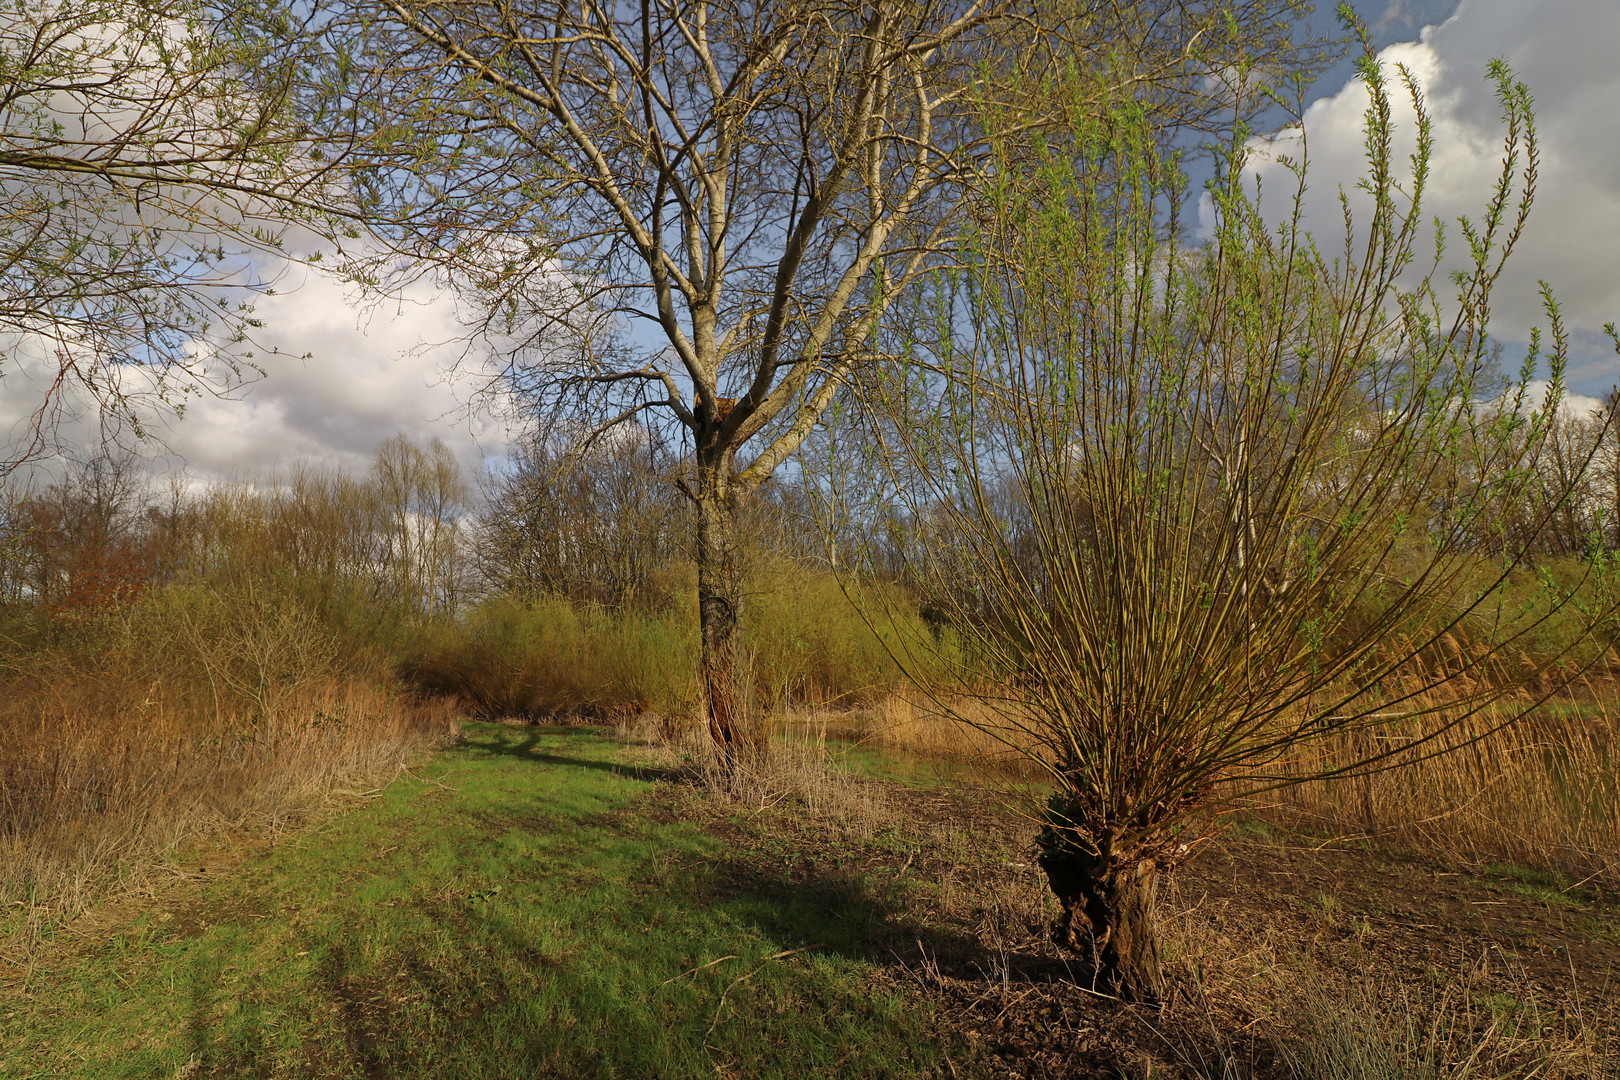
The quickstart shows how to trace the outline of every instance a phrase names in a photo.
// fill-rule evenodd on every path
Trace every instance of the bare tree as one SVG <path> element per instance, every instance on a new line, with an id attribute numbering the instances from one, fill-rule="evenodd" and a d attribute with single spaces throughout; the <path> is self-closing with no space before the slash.
<path id="1" fill-rule="evenodd" d="M 286 123 L 294 58 L 282 55 L 279 15 L 254 0 L 166 0 L 137 4 L 98 0 L 40 0 L 7 5 L 0 15 L 0 280 L 0 360 L 17 394 L 26 368 L 34 399 L 0 457 L 0 475 L 46 449 L 62 408 L 88 407 L 109 424 L 140 425 L 148 405 L 175 407 L 196 389 L 229 387 L 251 371 L 252 295 L 268 286 L 252 263 L 254 253 L 275 253 L 283 229 L 303 217 L 329 166 L 305 155 L 302 133 Z"/>
<path id="2" fill-rule="evenodd" d="M 8 535 L 0 571 L 6 580 L 0 591 L 11 602 L 21 601 L 38 610 L 74 617 L 123 602 L 137 594 L 156 569 L 152 539 L 144 534 L 145 511 L 150 507 L 146 476 L 132 456 L 112 450 L 75 462 L 59 482 L 30 490 L 9 482 L 4 487 Z"/>
<path id="3" fill-rule="evenodd" d="M 1061 905 L 1060 943 L 1094 961 L 1099 990 L 1150 1000 L 1164 991 L 1153 912 L 1155 881 L 1209 837 L 1224 806 L 1311 776 L 1297 750 L 1321 737 L 1425 721 L 1440 734 L 1527 685 L 1518 645 L 1542 618 L 1567 617 L 1578 641 L 1614 608 L 1600 591 L 1601 567 L 1578 584 L 1553 584 L 1530 614 L 1504 600 L 1503 584 L 1527 561 L 1527 544 L 1556 523 L 1588 461 L 1570 459 L 1562 472 L 1537 467 L 1554 431 L 1566 351 L 1561 321 L 1549 293 L 1552 387 L 1540 409 L 1526 407 L 1521 384 L 1502 409 L 1481 408 L 1490 371 L 1487 326 L 1491 289 L 1526 222 L 1538 162 L 1529 93 L 1501 66 L 1492 67 L 1507 129 L 1502 175 L 1482 218 L 1462 225 L 1468 253 L 1456 300 L 1443 299 L 1417 264 L 1431 134 L 1420 94 L 1403 71 L 1418 114 L 1418 151 L 1404 176 L 1392 160 L 1389 91 L 1371 50 L 1360 71 L 1372 94 L 1363 193 L 1346 201 L 1346 242 L 1327 255 L 1291 220 L 1274 227 L 1244 187 L 1241 140 L 1215 193 L 1219 222 L 1212 242 L 1192 249 L 1179 244 L 1180 175 L 1155 149 L 1151 119 L 1125 97 L 1108 117 L 1079 124 L 1072 150 L 1045 154 L 1037 190 L 1007 189 L 986 200 L 978 262 L 956 287 L 941 285 L 930 324 L 950 327 L 949 341 L 878 389 L 865 438 L 880 489 L 903 509 L 909 577 L 953 632 L 946 654 L 968 658 L 950 683 L 932 682 L 942 709 L 966 694 L 977 705 L 960 719 L 985 726 L 1040 767 L 1053 783 L 1038 816 L 1040 862 Z M 1394 679 L 1448 633 L 1471 642 L 1458 661 Z M 1388 766 L 1388 748 L 1355 763 L 1351 774 Z M 1505 529 L 1527 505 L 1535 515 L 1516 538 Z M 1479 536 L 1499 538 L 1494 559 L 1480 557 Z M 1504 724 L 1530 706 L 1518 697 L 1501 713 Z M 910 658 L 907 666 L 924 681 L 932 665 Z M 1008 154 L 1027 152 L 1012 129 Z"/>
<path id="4" fill-rule="evenodd" d="M 679 497 L 669 483 L 679 464 L 668 450 L 637 427 L 578 454 L 567 447 L 553 448 L 540 439 L 515 453 L 508 467 L 488 477 L 485 506 L 480 518 L 476 556 L 483 580 L 496 590 L 527 598 L 549 594 L 620 609 L 643 607 L 656 599 L 658 577 L 687 560 L 689 549 Z"/>
<path id="5" fill-rule="evenodd" d="M 453 612 L 463 590 L 461 570 L 465 536 L 461 520 L 469 511 L 470 490 L 454 457 L 442 441 L 434 439 L 425 452 L 402 434 L 385 441 L 377 450 L 371 472 L 371 486 L 379 509 L 378 525 L 393 600 L 407 609 L 427 615 Z"/>
<path id="6" fill-rule="evenodd" d="M 1602 426 L 1594 487 L 1593 501 L 1599 509 L 1598 515 L 1605 527 L 1604 544 L 1608 551 L 1620 550 L 1620 386 L 1615 386 L 1604 396 L 1602 410 L 1594 414 L 1594 418 L 1600 421 Z M 1610 334 L 1616 338 L 1616 350 L 1620 353 L 1620 334 L 1611 323 L 1607 328 Z"/>
<path id="7" fill-rule="evenodd" d="M 1546 518 L 1550 522 L 1537 539 L 1536 549 L 1552 555 L 1581 556 L 1603 546 L 1604 493 L 1599 490 L 1601 459 L 1609 426 L 1608 415 L 1599 410 L 1583 413 L 1567 408 L 1552 420 L 1536 466 L 1545 478 L 1529 495 L 1529 504 L 1522 509 L 1523 520 L 1532 526 Z"/>
<path id="8" fill-rule="evenodd" d="M 316 96 L 332 137 L 375 169 L 354 174 L 387 255 L 352 265 L 361 280 L 388 285 L 402 252 L 478 298 L 504 380 L 578 443 L 650 413 L 682 433 L 692 456 L 679 486 L 694 506 L 704 681 L 711 734 L 728 757 L 740 749 L 732 668 L 741 597 L 735 550 L 737 505 L 794 453 L 836 396 L 861 370 L 893 361 L 876 331 L 926 276 L 950 264 L 987 157 L 975 99 L 1029 86 L 1073 63 L 1096 68 L 1183 120 L 1207 115 L 1206 79 L 1252 59 L 1286 62 L 1296 57 L 1290 0 L 1029 5 L 995 1 L 653 0 L 639 4 L 584 2 L 532 7 L 501 0 L 330 0 L 319 6 L 331 64 Z M 1045 107 L 1038 93 L 1006 104 L 1036 125 Z"/>

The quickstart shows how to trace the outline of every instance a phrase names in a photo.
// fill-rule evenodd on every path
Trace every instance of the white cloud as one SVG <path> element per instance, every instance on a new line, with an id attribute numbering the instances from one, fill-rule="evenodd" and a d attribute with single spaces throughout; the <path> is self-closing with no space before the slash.
<path id="1" fill-rule="evenodd" d="M 1578 340 L 1571 382 L 1577 388 L 1601 392 L 1620 378 L 1620 361 L 1599 335 L 1602 324 L 1620 318 L 1620 66 L 1613 61 L 1614 43 L 1620 40 L 1620 5 L 1610 0 L 1463 0 L 1448 20 L 1424 30 L 1420 40 L 1389 45 L 1379 54 L 1396 89 L 1394 104 L 1401 135 L 1396 148 L 1402 162 L 1415 146 L 1413 112 L 1396 80 L 1395 64 L 1407 64 L 1423 87 L 1435 129 L 1435 148 L 1425 216 L 1446 219 L 1452 253 L 1462 249 L 1455 219 L 1464 213 L 1477 220 L 1499 171 L 1503 132 L 1486 64 L 1502 56 L 1535 97 L 1541 151 L 1540 174 L 1528 230 L 1495 294 L 1495 334 L 1509 341 L 1525 341 L 1531 325 L 1546 325 L 1535 285 L 1539 279 L 1550 283 Z M 1333 250 L 1342 234 L 1337 189 L 1349 190 L 1364 171 L 1362 128 L 1368 94 L 1358 81 L 1311 104 L 1304 119 L 1310 164 L 1309 226 Z M 1293 190 L 1277 163 L 1261 163 L 1256 169 L 1269 193 Z M 1266 200 L 1280 214 L 1286 199 Z"/>
<path id="2" fill-rule="evenodd" d="M 58 323 L 61 342 L 40 333 L 46 318 L 8 318 L 0 349 L 0 466 L 30 454 L 42 403 L 55 402 L 45 416 L 50 436 L 41 448 L 83 452 L 97 445 L 110 391 L 126 394 L 154 438 L 137 446 L 203 478 L 258 474 L 300 459 L 352 469 L 364 468 L 378 443 L 399 432 L 423 444 L 438 435 L 468 468 L 505 449 L 507 432 L 446 370 L 461 353 L 455 304 L 450 294 L 423 285 L 406 291 L 404 300 L 362 309 L 354 305 L 344 284 L 291 263 L 280 295 L 257 298 L 255 315 L 266 323 L 262 338 L 282 351 L 255 356 L 267 375 L 225 397 L 189 396 L 182 418 L 151 408 L 152 372 L 93 364 L 85 328 L 112 309 L 119 317 L 104 320 L 126 332 L 106 335 L 140 356 L 142 321 L 94 294 L 109 265 L 129 275 L 109 286 L 115 298 L 124 279 L 147 280 L 116 254 L 134 227 L 170 237 L 168 253 L 183 269 L 191 264 L 193 235 L 175 241 L 181 223 L 233 227 L 267 210 L 263 202 L 180 185 L 140 184 L 138 198 L 92 174 L 36 173 L 13 165 L 0 174 L 0 198 L 41 189 L 70 208 L 55 215 L 60 235 L 51 251 L 31 231 L 34 220 L 6 219 L 3 240 L 29 237 L 29 253 L 48 265 L 85 238 L 112 242 L 113 255 L 92 243 L 90 257 L 73 259 L 73 275 L 40 275 L 25 259 L 5 271 L 10 314 L 31 311 L 33 297 L 83 286 L 92 297 L 80 305 L 82 321 Z M 43 0 L 0 13 L 0 54 L 16 62 L 14 94 L 0 110 L 0 139 L 23 161 L 37 151 L 94 158 L 126 140 L 157 160 L 193 157 L 198 142 L 235 127 L 246 103 L 216 69 L 175 72 L 168 48 L 186 55 L 189 36 L 209 29 L 110 6 Z M 242 257 L 231 268 L 271 262 L 264 248 L 227 232 L 222 244 Z M 319 245 L 269 212 L 268 228 L 290 244 Z M 211 365 L 213 378 L 174 381 L 175 388 L 218 383 L 219 366 Z M 198 307 L 207 316 L 206 286 L 197 287 Z M 73 385 L 74 365 L 90 386 Z M 93 86 L 91 91 L 60 90 L 74 84 Z M 192 356 L 208 352 L 194 339 Z"/>
<path id="3" fill-rule="evenodd" d="M 170 424 L 164 441 L 195 472 L 205 475 L 251 472 L 301 459 L 353 469 L 364 468 L 378 443 L 399 432 L 423 444 L 436 436 L 446 441 L 469 470 L 505 450 L 509 434 L 488 403 L 477 400 L 468 381 L 455 379 L 450 369 L 464 353 L 453 295 L 419 284 L 399 299 L 360 306 L 341 282 L 312 273 L 299 286 L 257 301 L 256 312 L 266 323 L 264 336 L 280 353 L 257 357 L 267 375 L 230 398 L 195 399 L 178 422 Z"/>
<path id="4" fill-rule="evenodd" d="M 1566 391 L 1558 401 L 1558 416 L 1567 419 L 1585 419 L 1604 411 L 1604 404 L 1600 398 Z M 1520 410 L 1527 412 L 1543 409 L 1550 386 L 1548 380 L 1532 379 L 1525 384 Z M 1510 399 L 1510 392 L 1505 392 L 1503 396 L 1496 398 L 1493 404 L 1499 406 L 1507 404 Z"/>
<path id="5" fill-rule="evenodd" d="M 380 442 L 400 432 L 422 445 L 436 437 L 444 440 L 471 475 L 489 458 L 504 454 L 511 437 L 499 403 L 476 395 L 477 380 L 451 371 L 464 352 L 454 295 L 423 284 L 408 289 L 402 298 L 376 304 L 357 305 L 349 288 L 330 276 L 293 269 L 277 294 L 258 298 L 254 312 L 266 324 L 261 337 L 277 351 L 258 351 L 253 360 L 265 374 L 223 397 L 203 392 L 186 397 L 182 416 L 175 417 L 155 408 L 143 408 L 151 437 L 135 448 L 199 479 L 258 476 L 299 461 L 363 472 Z M 59 367 L 53 352 L 39 342 L 17 339 L 5 348 L 7 377 L 0 380 L 0 426 L 16 445 Z M 83 391 L 69 385 L 62 390 L 54 441 L 67 448 L 95 446 L 101 412 Z M 152 385 L 150 373 L 128 368 L 117 375 L 123 390 L 138 399 Z"/>
<path id="6" fill-rule="evenodd" d="M 1453 221 L 1458 214 L 1478 215 L 1495 174 L 1502 135 L 1484 65 L 1493 56 L 1503 56 L 1536 95 L 1542 142 L 1541 180 L 1528 234 L 1497 294 L 1497 333 L 1520 340 L 1541 317 L 1534 282 L 1545 277 L 1554 287 L 1584 345 L 1570 383 L 1579 390 L 1600 393 L 1620 379 L 1620 360 L 1595 340 L 1601 323 L 1620 318 L 1620 69 L 1611 56 L 1620 35 L 1620 5 L 1611 0 L 1463 0 L 1448 20 L 1423 32 L 1421 40 L 1390 45 L 1381 52 L 1386 63 L 1406 62 L 1423 81 L 1436 124 L 1437 149 L 1427 211 Z M 505 449 L 508 435 L 494 416 L 465 416 L 470 387 L 446 380 L 445 367 L 461 354 L 452 342 L 458 326 L 451 296 L 420 286 L 406 303 L 358 309 L 342 284 L 313 274 L 299 286 L 258 302 L 267 338 L 289 355 L 260 358 L 268 375 L 230 399 L 194 398 L 182 421 L 168 426 L 162 438 L 201 477 L 258 472 L 304 457 L 349 468 L 363 468 L 377 443 L 399 431 L 421 442 L 438 434 L 468 467 Z M 1311 227 L 1324 239 L 1336 231 L 1338 186 L 1350 187 L 1363 168 L 1361 128 L 1366 92 L 1353 83 L 1313 103 L 1305 119 L 1312 165 Z M 41 386 L 12 364 L 0 386 L 0 426 L 25 414 Z M 1427 0 L 1398 0 L 1370 14 L 1390 27 L 1415 25 L 1416 16 L 1439 8 Z M 1289 188 L 1275 166 L 1263 167 L 1269 191 L 1280 195 Z M 1199 228 L 1206 233 L 1214 227 L 1213 207 L 1206 199 L 1199 207 Z M 1410 153 L 1410 109 L 1396 96 L 1407 140 L 1401 152 Z"/>
<path id="7" fill-rule="evenodd" d="M 1213 197 L 1207 189 L 1201 193 L 1197 207 L 1197 214 L 1196 237 L 1201 243 L 1207 243 L 1213 240 L 1219 223 Z"/>

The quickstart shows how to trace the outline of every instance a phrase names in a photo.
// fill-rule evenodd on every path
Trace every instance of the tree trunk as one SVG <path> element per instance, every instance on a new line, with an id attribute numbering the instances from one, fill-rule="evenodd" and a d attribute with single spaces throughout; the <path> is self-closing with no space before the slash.
<path id="1" fill-rule="evenodd" d="M 731 493 L 717 477 L 702 476 L 696 498 L 698 520 L 696 552 L 701 643 L 701 675 L 709 730 L 724 769 L 729 773 L 736 764 L 739 754 L 748 749 L 746 703 L 741 699 L 736 658 L 736 632 L 740 616 L 741 590 L 736 557 L 735 505 Z"/>
<path id="2" fill-rule="evenodd" d="M 1150 858 L 1117 859 L 1080 852 L 1044 837 L 1039 861 L 1063 910 L 1054 932 L 1059 945 L 1084 957 L 1094 968 L 1094 989 L 1132 1001 L 1157 1003 L 1163 999 L 1164 987 L 1154 909 L 1158 867 Z"/>

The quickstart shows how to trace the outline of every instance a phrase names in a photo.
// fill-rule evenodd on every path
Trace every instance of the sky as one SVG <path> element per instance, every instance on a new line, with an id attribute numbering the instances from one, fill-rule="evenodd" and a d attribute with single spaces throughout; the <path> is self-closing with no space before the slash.
<path id="1" fill-rule="evenodd" d="M 1571 405 L 1592 405 L 1620 381 L 1620 360 L 1601 328 L 1620 319 L 1620 69 L 1613 52 L 1620 35 L 1620 4 L 1612 0 L 1370 0 L 1355 5 L 1374 31 L 1388 73 L 1402 63 L 1418 77 L 1434 122 L 1435 149 L 1426 216 L 1437 215 L 1449 223 L 1449 249 L 1462 250 L 1455 219 L 1464 213 L 1477 221 L 1500 169 L 1504 128 L 1485 65 L 1499 56 L 1529 88 L 1535 102 L 1540 146 L 1539 179 L 1527 231 L 1493 295 L 1493 332 L 1506 346 L 1502 365 L 1516 370 L 1533 325 L 1548 333 L 1537 282 L 1550 284 L 1573 338 L 1568 376 Z M 1343 236 L 1337 189 L 1351 186 L 1363 165 L 1362 124 L 1368 96 L 1345 64 L 1320 80 L 1304 118 L 1309 165 L 1307 224 L 1317 236 Z M 1397 92 L 1395 116 L 1408 138 L 1396 147 L 1402 158 L 1412 150 L 1412 108 Z M 1285 189 L 1280 168 L 1261 165 L 1256 170 Z"/>
<path id="2" fill-rule="evenodd" d="M 1499 152 L 1501 135 L 1485 67 L 1491 57 L 1504 57 L 1535 95 L 1541 128 L 1542 174 L 1529 234 L 1498 295 L 1496 331 L 1504 340 L 1521 341 L 1540 317 L 1534 283 L 1545 278 L 1556 290 L 1577 340 L 1570 387 L 1588 396 L 1620 383 L 1620 359 L 1601 338 L 1601 325 L 1620 318 L 1620 68 L 1612 54 L 1620 35 L 1620 2 L 1599 0 L 1362 0 L 1354 5 L 1368 22 L 1385 62 L 1406 64 L 1422 79 L 1439 135 L 1430 209 L 1446 217 L 1479 212 Z M 475 398 L 468 382 L 445 373 L 460 351 L 444 344 L 457 325 L 452 299 L 423 287 L 406 301 L 378 307 L 359 305 L 347 287 L 326 277 L 293 274 L 257 308 L 281 354 L 261 358 L 266 376 L 226 398 L 202 396 L 159 432 L 168 463 L 200 479 L 258 474 L 300 459 L 355 470 L 364 469 L 378 443 L 399 432 L 418 441 L 442 438 L 469 470 L 501 457 L 515 432 L 500 414 Z M 1331 232 L 1333 194 L 1358 176 L 1364 96 L 1346 62 L 1319 79 L 1304 121 L 1309 136 L 1313 225 Z M 19 410 L 27 379 L 0 380 L 0 421 Z"/>

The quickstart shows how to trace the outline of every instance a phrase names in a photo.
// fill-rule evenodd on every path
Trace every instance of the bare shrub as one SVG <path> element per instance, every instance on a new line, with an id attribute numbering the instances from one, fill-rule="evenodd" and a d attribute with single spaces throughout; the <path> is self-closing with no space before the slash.
<path id="1" fill-rule="evenodd" d="M 558 598 L 619 609 L 655 609 L 669 605 L 671 567 L 689 558 L 689 525 L 678 493 L 670 482 L 680 464 L 661 444 L 637 431 L 624 438 L 581 450 L 554 447 L 540 439 L 517 447 L 509 467 L 485 478 L 485 506 L 479 518 L 473 553 L 481 577 L 501 593 L 522 598 Z"/>
<path id="2" fill-rule="evenodd" d="M 331 633 L 297 599 L 250 585 L 230 592 L 172 592 L 163 599 L 177 602 L 149 605 L 136 610 L 143 616 L 124 635 L 149 641 L 176 636 L 201 670 L 208 687 L 213 711 L 217 718 L 235 712 L 234 706 L 248 706 L 258 726 L 272 739 L 277 732 L 285 707 L 316 683 L 337 675 L 337 643 Z"/>

